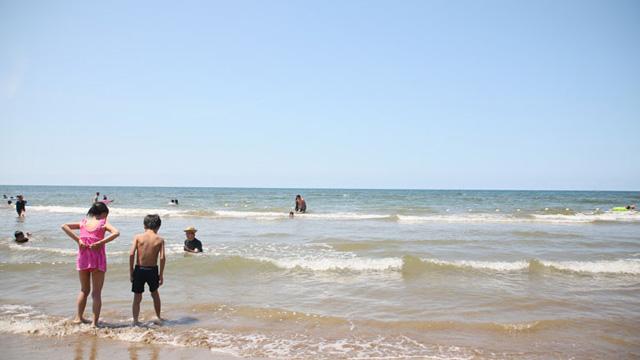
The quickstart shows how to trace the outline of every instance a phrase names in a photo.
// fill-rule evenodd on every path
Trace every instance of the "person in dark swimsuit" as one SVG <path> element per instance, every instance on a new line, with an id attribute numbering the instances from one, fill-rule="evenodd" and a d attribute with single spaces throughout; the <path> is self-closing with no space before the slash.
<path id="1" fill-rule="evenodd" d="M 187 238 L 184 242 L 184 251 L 194 253 L 203 253 L 202 244 L 195 236 L 197 229 L 193 227 L 187 227 L 184 231 Z"/>
<path id="2" fill-rule="evenodd" d="M 25 234 L 21 231 L 15 231 L 14 235 L 15 239 L 14 239 L 16 243 L 25 243 L 29 241 L 29 238 L 26 236 L 31 236 L 31 235 L 28 231 L 25 237 Z"/>
<path id="3" fill-rule="evenodd" d="M 307 208 L 306 202 L 302 196 L 298 194 L 295 199 L 295 210 L 296 212 L 305 213 Z"/>
<path id="4" fill-rule="evenodd" d="M 25 199 L 24 201 L 23 195 L 18 195 L 17 198 L 17 200 L 15 204 L 16 206 L 16 211 L 18 215 L 18 216 L 23 217 L 25 216 L 26 209 L 26 205 L 27 201 Z"/>

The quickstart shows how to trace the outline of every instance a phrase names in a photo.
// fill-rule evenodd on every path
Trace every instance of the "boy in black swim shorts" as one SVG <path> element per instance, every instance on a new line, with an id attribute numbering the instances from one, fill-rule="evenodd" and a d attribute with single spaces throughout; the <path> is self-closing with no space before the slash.
<path id="1" fill-rule="evenodd" d="M 157 318 L 162 322 L 161 313 L 161 303 L 158 289 L 163 283 L 163 275 L 165 264 L 165 260 L 164 239 L 158 236 L 157 233 L 161 225 L 161 221 L 159 215 L 147 215 L 144 219 L 144 224 L 145 232 L 134 237 L 130 252 L 130 279 L 132 283 L 132 292 L 134 292 L 134 298 L 132 308 L 134 325 L 138 325 L 138 320 L 144 287 L 145 283 L 148 284 Z M 159 257 L 160 263 L 160 267 L 157 266 Z M 136 264 L 134 269 L 134 261 Z"/>
<path id="2" fill-rule="evenodd" d="M 133 276 L 132 288 L 132 292 L 137 293 L 143 294 L 144 290 L 145 283 L 148 284 L 149 290 L 151 293 L 156 292 L 159 287 L 159 279 L 158 266 L 147 267 L 143 266 L 135 265 Z"/>

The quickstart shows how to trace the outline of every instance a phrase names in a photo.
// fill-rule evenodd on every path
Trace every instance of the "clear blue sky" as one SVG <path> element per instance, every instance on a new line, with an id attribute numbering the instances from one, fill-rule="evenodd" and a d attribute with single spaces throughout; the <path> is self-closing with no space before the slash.
<path id="1" fill-rule="evenodd" d="M 0 1 L 0 118 L 3 137 L 0 146 L 0 184 L 131 185 L 289 187 L 553 189 L 640 190 L 640 2 L 636 1 L 258 1 Z"/>

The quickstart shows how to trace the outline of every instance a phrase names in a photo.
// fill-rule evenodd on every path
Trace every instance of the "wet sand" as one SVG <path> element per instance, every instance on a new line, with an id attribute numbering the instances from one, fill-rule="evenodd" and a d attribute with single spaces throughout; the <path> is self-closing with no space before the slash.
<path id="1" fill-rule="evenodd" d="M 197 348 L 175 347 L 155 344 L 133 343 L 103 339 L 91 336 L 73 336 L 61 338 L 57 338 L 42 336 L 29 336 L 6 334 L 0 334 L 0 348 L 2 348 L 2 354 L 1 358 L 9 360 L 13 359 L 48 360 L 62 359 L 87 360 L 101 359 L 118 360 L 196 360 L 212 358 L 226 360 L 239 359 L 232 355 L 219 352 L 213 352 L 205 348 Z"/>

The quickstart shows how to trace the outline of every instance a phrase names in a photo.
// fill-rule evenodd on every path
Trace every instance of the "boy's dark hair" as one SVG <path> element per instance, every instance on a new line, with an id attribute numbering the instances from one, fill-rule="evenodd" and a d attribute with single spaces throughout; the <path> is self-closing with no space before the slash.
<path id="1" fill-rule="evenodd" d="M 24 237 L 24 233 L 21 231 L 15 231 L 14 236 L 16 238 L 20 237 Z"/>
<path id="2" fill-rule="evenodd" d="M 101 202 L 95 202 L 91 207 L 88 212 L 87 215 L 95 217 L 101 214 L 107 214 L 108 216 L 109 210 L 107 206 L 107 205 Z"/>
<path id="3" fill-rule="evenodd" d="M 155 231 L 156 231 L 160 228 L 161 224 L 161 220 L 158 214 L 150 214 L 146 216 L 145 217 L 143 223 L 145 229 L 149 229 Z"/>

